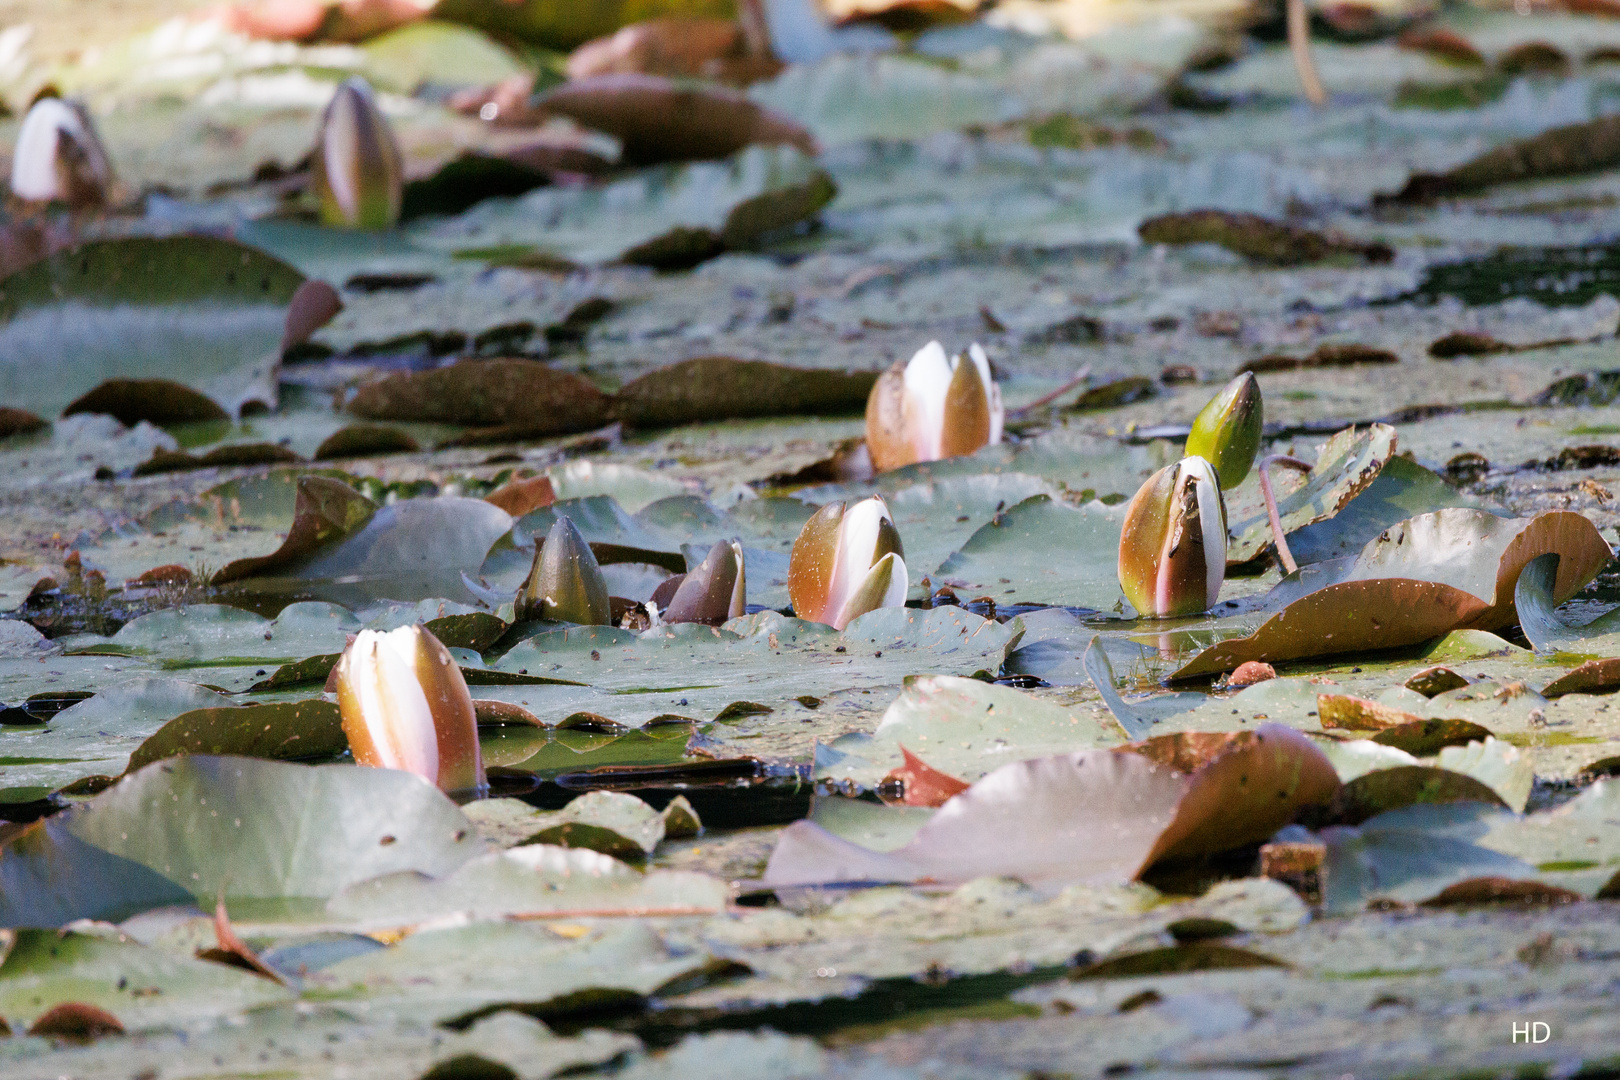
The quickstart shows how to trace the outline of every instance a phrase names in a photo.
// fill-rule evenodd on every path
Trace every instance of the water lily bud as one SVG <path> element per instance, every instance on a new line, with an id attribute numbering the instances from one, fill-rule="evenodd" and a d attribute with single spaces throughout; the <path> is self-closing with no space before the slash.
<path id="1" fill-rule="evenodd" d="M 661 617 L 665 623 L 695 622 L 716 625 L 745 614 L 746 592 L 744 557 L 740 541 L 717 541 L 701 565 L 684 575 Z"/>
<path id="2" fill-rule="evenodd" d="M 560 516 L 536 553 L 529 576 L 519 591 L 516 606 L 518 618 L 535 618 L 589 625 L 605 625 L 611 622 L 610 604 L 606 581 L 591 549 L 569 517 Z"/>
<path id="3" fill-rule="evenodd" d="M 1127 600 L 1144 616 L 1168 617 L 1196 614 L 1215 605 L 1225 573 L 1227 528 L 1220 483 L 1214 468 L 1202 457 L 1188 457 L 1155 473 L 1141 487 L 1127 507 L 1119 551 L 1118 578 Z"/>
<path id="4" fill-rule="evenodd" d="M 841 630 L 857 616 L 880 607 L 904 607 L 909 582 L 900 538 L 883 498 L 874 495 L 847 510 L 843 502 L 822 507 L 804 526 L 791 551 L 789 573 L 789 595 L 797 617 L 828 624 Z"/>
<path id="5" fill-rule="evenodd" d="M 35 102 L 23 121 L 13 153 L 10 189 L 17 199 L 39 203 L 62 202 L 77 210 L 99 206 L 109 201 L 114 181 L 110 163 L 87 111 L 82 106 L 49 96 Z"/>
<path id="6" fill-rule="evenodd" d="M 488 788 L 481 759 L 474 705 L 463 676 L 447 649 L 435 636 L 419 625 L 384 632 L 363 629 L 341 656 L 334 675 L 343 728 L 357 764 L 402 770 L 425 777 L 445 791 L 482 793 Z"/>
<path id="7" fill-rule="evenodd" d="M 874 468 L 882 472 L 909 464 L 974 453 L 984 446 L 1001 442 L 1005 413 L 999 387 L 994 383 L 986 354 L 976 342 L 965 357 L 947 358 L 942 346 L 935 340 L 923 348 L 908 362 L 897 362 L 879 378 L 869 396 L 866 414 L 866 439 Z"/>
<path id="8" fill-rule="evenodd" d="M 1193 423 L 1186 445 L 1186 454 L 1203 458 L 1214 465 L 1223 489 L 1233 489 L 1249 474 L 1259 449 L 1263 430 L 1263 404 L 1259 383 L 1252 372 L 1245 372 L 1234 379 L 1200 411 Z"/>
<path id="9" fill-rule="evenodd" d="M 401 155 L 391 129 L 378 107 L 370 85 L 361 77 L 352 77 L 339 86 L 323 114 L 312 162 L 312 184 L 320 205 L 320 220 L 329 227 L 360 229 L 386 229 L 398 222 L 403 198 L 403 171 Z"/>

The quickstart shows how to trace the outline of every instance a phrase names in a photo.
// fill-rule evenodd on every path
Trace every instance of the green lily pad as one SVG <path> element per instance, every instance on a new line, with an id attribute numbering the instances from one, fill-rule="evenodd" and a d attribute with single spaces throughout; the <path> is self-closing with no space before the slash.
<path id="1" fill-rule="evenodd" d="M 150 875 L 159 875 L 206 903 L 222 890 L 235 901 L 325 899 L 351 884 L 383 874 L 406 870 L 436 875 L 447 873 L 476 853 L 480 844 L 470 823 L 434 786 L 414 775 L 389 770 L 334 766 L 313 767 L 245 758 L 190 756 L 156 762 L 84 805 L 42 822 L 40 841 L 19 837 L 0 850 L 0 865 L 9 874 L 25 873 L 60 895 L 65 920 L 127 904 L 150 894 Z M 131 874 L 100 879 L 90 889 L 81 888 L 77 860 L 87 854 L 104 860 L 109 854 L 131 865 Z M 28 893 L 13 893 L 9 880 L 0 901 L 0 924 L 15 923 L 9 912 L 32 902 Z M 339 833 L 329 829 L 334 820 L 345 824 Z"/>
<path id="2" fill-rule="evenodd" d="M 1481 831 L 1474 824 L 1497 813 L 1477 802 L 1448 805 L 1422 805 L 1378 815 L 1356 828 L 1325 829 L 1326 854 L 1322 871 L 1324 908 L 1333 914 L 1347 914 L 1360 910 L 1373 898 L 1415 903 L 1428 899 L 1460 881 L 1481 877 L 1527 878 L 1535 875 L 1534 867 L 1519 859 L 1471 842 Z"/>
<path id="3" fill-rule="evenodd" d="M 188 754 L 225 755 L 288 761 L 328 759 L 349 749 L 337 704 L 319 699 L 299 702 L 207 708 L 184 713 L 170 721 L 142 743 L 130 756 L 129 768 L 136 771 L 156 761 Z"/>
<path id="4" fill-rule="evenodd" d="M 1125 509 L 1092 502 L 1074 508 L 1044 495 L 1035 495 L 1012 507 L 979 530 L 938 568 L 934 584 L 945 584 L 971 595 L 988 594 L 1001 603 L 1038 603 L 1074 606 L 1105 612 L 1119 610 L 1124 603 L 1117 582 L 1118 543 Z"/>
<path id="5" fill-rule="evenodd" d="M 733 621 L 718 629 L 694 623 L 658 628 L 640 635 L 609 627 L 575 627 L 545 631 L 519 643 L 492 665 L 497 670 L 575 679 L 604 694 L 592 709 L 622 723 L 637 724 L 660 714 L 712 717 L 733 702 L 745 700 L 773 707 L 804 696 L 898 684 L 905 676 L 922 671 L 956 674 L 998 670 L 1011 636 L 1005 627 L 954 607 L 929 610 L 879 609 L 855 620 L 842 632 L 768 611 Z"/>
<path id="6" fill-rule="evenodd" d="M 189 394 L 212 406 L 220 416 L 237 416 L 250 401 L 274 408 L 277 399 L 275 381 L 286 305 L 303 278 L 295 269 L 253 248 L 227 240 L 182 236 L 93 241 L 49 257 L 0 283 L 0 399 L 43 415 L 54 415 L 109 380 L 165 380 L 175 389 L 163 394 L 124 394 L 122 407 L 109 401 L 97 408 L 131 424 L 144 417 L 162 420 Z"/>
<path id="7" fill-rule="evenodd" d="M 0 968 L 0 1012 L 13 1022 L 31 1023 L 50 1009 L 65 1002 L 82 1002 L 109 1011 L 131 1032 L 226 1016 L 290 999 L 290 991 L 272 981 L 243 970 L 121 940 L 112 940 L 81 933 L 58 934 L 55 930 L 21 929 Z"/>
<path id="8" fill-rule="evenodd" d="M 730 898 L 729 886 L 714 877 L 685 871 L 640 872 L 604 854 L 590 850 L 537 843 L 477 857 L 447 876 L 430 881 L 417 874 L 393 874 L 356 885 L 335 896 L 327 905 L 329 915 L 371 926 L 398 926 L 461 914 L 478 920 L 512 918 L 613 916 L 641 913 L 715 914 L 724 910 Z"/>
<path id="9" fill-rule="evenodd" d="M 675 955 L 648 924 L 637 922 L 603 923 L 579 937 L 562 937 L 535 923 L 482 922 L 463 927 L 421 931 L 386 950 L 340 962 L 313 974 L 306 983 L 306 996 L 339 997 L 352 1006 L 363 1004 L 370 1016 L 408 1015 L 430 1023 L 445 1023 L 511 1006 L 544 1020 L 605 1007 L 633 1004 L 676 982 L 701 974 L 714 963 L 703 950 Z M 506 853 L 496 858 L 521 867 L 522 853 Z M 500 980 L 489 979 L 490 971 L 502 971 Z"/>
<path id="10" fill-rule="evenodd" d="M 573 800 L 559 811 L 520 810 L 525 804 L 511 805 L 515 800 L 496 800 L 470 806 L 466 812 L 484 836 L 490 835 L 490 814 L 500 814 L 499 834 L 507 847 L 531 844 L 544 844 L 587 849 L 618 858 L 642 858 L 652 853 L 664 836 L 664 823 L 661 814 L 635 795 L 607 791 L 591 791 Z"/>
<path id="11" fill-rule="evenodd" d="M 1011 688 L 954 676 L 915 676 L 907 678 L 901 694 L 890 704 L 873 734 L 847 734 L 817 747 L 814 776 L 818 779 L 849 780 L 871 789 L 903 762 L 900 747 L 910 750 L 934 768 L 966 781 L 976 780 L 1007 762 L 1124 743 L 1124 734 L 1111 718 L 1100 718 L 1090 710 L 1069 709 Z"/>
<path id="12" fill-rule="evenodd" d="M 1402 456 L 1389 457 L 1373 482 L 1341 506 L 1333 516 L 1287 533 L 1290 551 L 1299 566 L 1355 555 L 1387 528 L 1417 515 L 1448 508 L 1479 506 L 1477 501 L 1463 494 L 1437 474 Z"/>

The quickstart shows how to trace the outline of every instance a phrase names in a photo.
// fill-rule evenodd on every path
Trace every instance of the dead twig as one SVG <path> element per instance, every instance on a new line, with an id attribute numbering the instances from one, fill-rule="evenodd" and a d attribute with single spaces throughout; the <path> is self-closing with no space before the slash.
<path id="1" fill-rule="evenodd" d="M 1281 521 L 1277 502 L 1271 482 L 1269 469 L 1273 465 L 1279 465 L 1309 474 L 1312 464 L 1284 455 L 1268 455 L 1260 460 L 1258 467 L 1258 480 L 1266 506 L 1279 560 L 1290 575 L 1298 569 L 1287 543 Z"/>

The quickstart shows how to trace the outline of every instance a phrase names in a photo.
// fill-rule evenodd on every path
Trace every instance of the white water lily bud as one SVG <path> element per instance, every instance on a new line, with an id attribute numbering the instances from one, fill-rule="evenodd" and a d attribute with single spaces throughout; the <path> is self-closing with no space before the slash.
<path id="1" fill-rule="evenodd" d="M 883 472 L 906 465 L 972 453 L 1001 441 L 1005 415 L 1000 389 L 993 380 L 987 355 L 979 344 L 972 344 L 966 357 L 949 358 L 936 340 L 923 348 L 908 362 L 897 362 L 877 380 L 869 397 L 866 414 L 867 444 L 874 468 Z"/>
<path id="2" fill-rule="evenodd" d="M 1190 615 L 1208 610 L 1216 604 L 1225 573 L 1227 532 L 1224 504 L 1219 481 L 1213 466 L 1203 458 L 1192 456 L 1158 471 L 1144 483 L 1128 505 L 1121 538 L 1118 565 L 1119 582 L 1128 601 L 1144 616 L 1163 617 Z"/>
<path id="3" fill-rule="evenodd" d="M 13 153 L 10 187 L 13 195 L 20 200 L 39 203 L 62 202 L 78 210 L 102 205 L 110 200 L 114 180 L 110 163 L 87 111 L 81 105 L 46 96 L 33 104 L 23 121 Z"/>
<path id="4" fill-rule="evenodd" d="M 338 86 L 323 115 L 312 160 L 312 186 L 319 201 L 321 222 L 331 227 L 359 229 L 387 229 L 398 223 L 403 199 L 403 168 L 401 155 L 389 123 L 379 109 L 369 82 L 354 76 Z"/>
<path id="5" fill-rule="evenodd" d="M 844 502 L 825 506 L 806 523 L 791 552 L 789 572 L 789 595 L 798 618 L 829 624 L 841 630 L 861 614 L 883 607 L 903 607 L 909 585 L 901 541 L 885 502 L 875 495 L 846 510 Z"/>
<path id="6" fill-rule="evenodd" d="M 344 731 L 358 765 L 404 770 L 425 777 L 447 792 L 482 792 L 487 789 L 472 698 L 457 664 L 443 643 L 419 624 L 385 632 L 362 630 L 338 661 L 336 687 Z"/>

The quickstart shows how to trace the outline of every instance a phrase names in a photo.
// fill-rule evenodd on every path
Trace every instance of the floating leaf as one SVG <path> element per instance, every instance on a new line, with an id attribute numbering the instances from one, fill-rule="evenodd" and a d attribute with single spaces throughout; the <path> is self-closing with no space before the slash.
<path id="1" fill-rule="evenodd" d="M 1122 955 L 1093 963 L 1072 973 L 1069 977 L 1076 981 L 1156 975 L 1179 974 L 1202 971 L 1263 968 L 1285 968 L 1289 966 L 1284 962 L 1254 951 L 1217 942 L 1197 941 Z"/>
<path id="2" fill-rule="evenodd" d="M 1384 201 L 1398 203 L 1423 203 L 1439 198 L 1473 194 L 1500 184 L 1581 174 L 1609 167 L 1620 161 L 1620 122 L 1609 116 L 1591 121 L 1558 127 L 1527 139 L 1515 141 L 1489 151 L 1441 174 L 1415 173 L 1398 193 L 1380 197 Z"/>
<path id="3" fill-rule="evenodd" d="M 1520 860 L 1469 842 L 1483 830 L 1470 827 L 1492 811 L 1475 803 L 1458 806 L 1417 806 L 1373 817 L 1358 828 L 1335 827 L 1322 831 L 1327 851 L 1322 870 L 1323 907 L 1332 914 L 1347 914 L 1360 910 L 1369 900 L 1384 899 L 1410 903 L 1424 901 L 1460 882 L 1482 877 L 1526 878 L 1534 875 L 1534 868 Z"/>
<path id="4" fill-rule="evenodd" d="M 1368 772 L 1345 784 L 1335 799 L 1335 808 L 1340 819 L 1356 824 L 1386 812 L 1410 806 L 1474 802 L 1505 806 L 1503 799 L 1483 781 L 1444 768 L 1416 765 L 1404 765 Z"/>
<path id="5" fill-rule="evenodd" d="M 877 377 L 877 372 L 848 372 L 795 368 L 768 362 L 714 356 L 682 361 L 656 370 L 629 382 L 613 398 L 612 415 L 635 427 L 665 427 L 754 416 L 807 415 L 835 415 L 860 412 Z"/>
<path id="6" fill-rule="evenodd" d="M 363 387 L 347 405 L 348 411 L 371 420 L 430 421 L 477 426 L 521 427 L 527 438 L 589 430 L 604 424 L 609 400 L 594 385 L 579 376 L 530 360 L 499 359 L 495 360 L 469 360 L 428 371 L 395 374 Z"/>
<path id="7" fill-rule="evenodd" d="M 1137 230 L 1144 243 L 1174 245 L 1200 243 L 1216 244 L 1260 262 L 1283 266 L 1289 266 L 1347 257 L 1361 258 L 1371 263 L 1385 263 L 1393 260 L 1394 252 L 1387 244 L 1358 241 L 1338 234 L 1317 232 L 1250 214 L 1211 210 L 1194 210 L 1155 217 L 1144 221 Z"/>
<path id="8" fill-rule="evenodd" d="M 50 256 L 0 282 L 0 400 L 45 415 L 55 414 L 109 380 L 165 381 L 171 396 L 120 393 L 117 405 L 126 423 L 151 410 L 151 418 L 177 420 L 176 403 L 187 401 L 186 417 L 211 404 L 213 416 L 237 416 L 250 401 L 273 408 L 277 400 L 274 380 L 286 308 L 304 278 L 293 268 L 250 247 L 218 238 L 180 236 L 92 241 Z"/>
<path id="9" fill-rule="evenodd" d="M 327 701 L 317 700 L 292 703 L 208 708 L 180 714 L 144 741 L 130 757 L 129 770 L 134 771 L 165 758 L 190 754 L 229 755 L 287 761 L 311 760 L 333 757 L 348 748 L 336 705 Z"/>
<path id="10" fill-rule="evenodd" d="M 979 530 L 931 576 L 935 584 L 945 584 L 972 595 L 982 592 L 1002 603 L 1047 603 L 1110 611 L 1123 603 L 1115 574 L 1124 509 L 1091 502 L 1074 508 L 1043 495 L 1033 495 L 1002 513 Z"/>
<path id="11" fill-rule="evenodd" d="M 1334 516 L 1374 484 L 1395 451 L 1396 434 L 1392 426 L 1374 424 L 1359 432 L 1353 426 L 1337 433 L 1319 448 L 1317 460 L 1301 485 L 1288 492 L 1278 491 L 1278 507 L 1285 535 Z M 1272 541 L 1269 517 L 1256 481 L 1226 495 L 1230 536 L 1228 565 L 1248 562 L 1259 556 Z"/>

